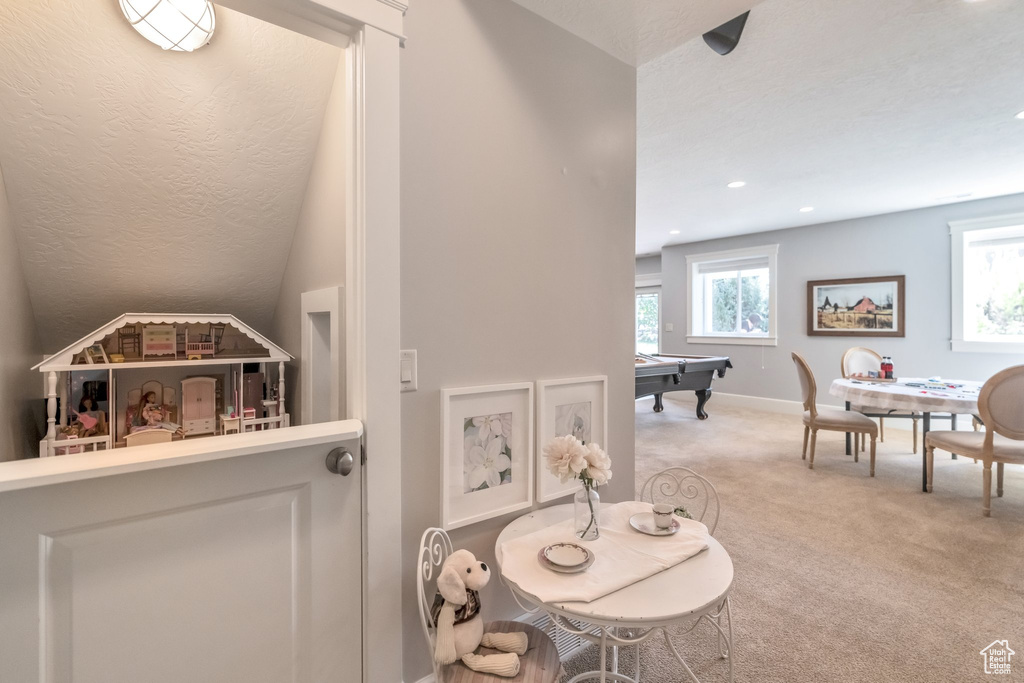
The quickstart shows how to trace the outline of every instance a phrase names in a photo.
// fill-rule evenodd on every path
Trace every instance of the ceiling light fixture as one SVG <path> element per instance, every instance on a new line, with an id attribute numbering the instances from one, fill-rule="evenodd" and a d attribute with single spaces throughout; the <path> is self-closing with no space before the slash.
<path id="1" fill-rule="evenodd" d="M 798 210 L 802 213 L 806 213 L 814 211 L 814 207 L 808 206 L 806 206 L 801 208 Z"/>
<path id="2" fill-rule="evenodd" d="M 1022 112 L 1017 113 L 1015 117 L 1017 119 L 1019 119 L 1024 120 L 1024 111 L 1020 111 Z"/>
<path id="3" fill-rule="evenodd" d="M 208 0 L 119 0 L 122 12 L 133 28 L 148 40 L 165 50 L 190 52 L 208 44 L 215 27 L 215 16 L 213 4 Z"/>
<path id="4" fill-rule="evenodd" d="M 729 183 L 728 183 L 727 187 L 732 189 L 744 187 L 747 184 L 743 181 L 734 181 Z"/>
<path id="5" fill-rule="evenodd" d="M 672 230 L 668 233 L 671 235 L 676 235 L 680 234 L 681 231 L 679 230 Z"/>

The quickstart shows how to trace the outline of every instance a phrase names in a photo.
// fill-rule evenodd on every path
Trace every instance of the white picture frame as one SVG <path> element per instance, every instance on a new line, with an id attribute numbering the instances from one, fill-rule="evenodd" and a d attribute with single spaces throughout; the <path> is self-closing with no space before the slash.
<path id="1" fill-rule="evenodd" d="M 531 507 L 533 503 L 534 477 L 534 384 L 528 382 L 448 389 L 441 389 L 441 444 L 442 466 L 441 489 L 441 527 L 450 530 Z M 507 461 L 508 469 L 496 470 Z"/>
<path id="2" fill-rule="evenodd" d="M 572 432 L 568 424 L 562 424 L 569 416 L 580 417 L 580 411 L 571 409 L 589 404 L 589 424 L 581 424 L 579 419 L 573 419 L 577 437 L 588 436 L 590 440 L 607 450 L 607 376 L 596 376 L 537 381 L 537 432 L 536 499 L 539 504 L 570 495 L 581 488 L 579 480 L 575 479 L 563 484 L 558 477 L 549 471 L 543 456 L 543 448 L 552 438 Z"/>

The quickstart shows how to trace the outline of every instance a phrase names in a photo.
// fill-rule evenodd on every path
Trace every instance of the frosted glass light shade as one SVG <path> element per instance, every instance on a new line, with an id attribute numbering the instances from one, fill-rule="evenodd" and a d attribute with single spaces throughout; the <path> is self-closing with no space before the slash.
<path id="1" fill-rule="evenodd" d="M 215 28 L 215 16 L 213 4 L 208 0 L 118 0 L 125 17 L 136 30 L 148 40 L 166 50 L 190 52 L 208 43 Z"/>

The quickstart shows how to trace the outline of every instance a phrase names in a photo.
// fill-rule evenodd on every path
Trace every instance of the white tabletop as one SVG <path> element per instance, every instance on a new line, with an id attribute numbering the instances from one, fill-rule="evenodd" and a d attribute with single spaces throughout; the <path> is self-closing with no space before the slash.
<path id="1" fill-rule="evenodd" d="M 968 380 L 944 380 L 933 382 L 923 378 L 901 378 L 898 382 L 888 383 L 871 382 L 853 379 L 837 379 L 833 381 L 829 393 L 856 406 L 875 408 L 882 410 L 901 410 L 917 412 L 937 412 L 961 414 L 975 414 L 977 410 L 977 401 L 982 383 Z M 939 389 L 939 384 L 946 386 Z"/>
<path id="2" fill-rule="evenodd" d="M 726 550 L 713 538 L 708 538 L 709 549 L 685 561 L 655 575 L 588 603 L 572 602 L 545 604 L 545 608 L 572 618 L 579 618 L 592 623 L 653 626 L 666 625 L 705 611 L 720 602 L 730 589 L 733 578 L 733 564 Z M 502 565 L 502 544 L 508 541 L 567 519 L 573 514 L 573 506 L 569 504 L 550 507 L 528 513 L 511 522 L 499 535 L 496 541 L 495 550 L 498 565 Z M 544 604 L 506 579 L 507 584 L 524 599 L 538 605 Z"/>

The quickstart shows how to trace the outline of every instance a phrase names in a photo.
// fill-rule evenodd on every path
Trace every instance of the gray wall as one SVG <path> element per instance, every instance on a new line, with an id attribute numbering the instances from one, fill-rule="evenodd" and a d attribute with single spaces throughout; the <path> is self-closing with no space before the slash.
<path id="1" fill-rule="evenodd" d="M 819 403 L 839 403 L 828 395 L 828 385 L 839 373 L 841 354 L 849 346 L 864 345 L 893 358 L 897 374 L 983 380 L 1005 367 L 1024 362 L 1024 355 L 951 352 L 950 345 L 951 331 L 951 260 L 948 222 L 1024 211 L 1024 194 L 831 223 L 667 247 L 662 250 L 663 323 L 674 323 L 675 332 L 662 332 L 664 352 L 730 355 L 735 368 L 715 384 L 716 391 L 769 398 L 799 400 L 799 388 L 790 353 L 797 350 L 808 360 L 819 384 Z M 780 244 L 778 256 L 778 347 L 686 344 L 686 255 L 775 243 Z M 808 280 L 905 274 L 906 278 L 906 338 L 809 337 L 806 333 L 806 284 Z"/>
<path id="2" fill-rule="evenodd" d="M 21 264 L 19 248 L 13 232 L 4 181 L 0 172 L 0 321 L 4 321 L 0 327 L 0 461 L 16 459 L 38 455 L 38 430 L 35 417 L 42 415 L 43 382 L 40 374 L 29 369 L 43 358 L 38 349 L 34 316 Z"/>
<path id="3" fill-rule="evenodd" d="M 330 96 L 326 107 L 320 134 L 286 268 L 281 283 L 270 336 L 280 346 L 295 357 L 294 362 L 286 364 L 286 408 L 294 425 L 301 422 L 301 389 L 299 385 L 299 370 L 301 358 L 301 293 L 345 284 L 346 210 L 345 182 L 346 158 L 345 138 L 346 134 L 346 76 L 345 53 L 339 50 L 340 56 Z M 268 375 L 276 376 L 276 368 L 268 368 Z M 344 376 L 338 379 L 344 385 Z"/>
<path id="4" fill-rule="evenodd" d="M 637 275 L 643 275 L 656 274 L 661 272 L 661 255 L 638 257 L 635 263 L 635 271 Z"/>
<path id="5" fill-rule="evenodd" d="M 635 196 L 635 70 L 507 0 L 435 0 L 412 4 L 406 19 L 407 45 L 401 57 L 402 259 L 402 345 L 419 351 L 419 392 L 402 394 L 402 413 L 404 597 L 405 681 L 416 681 L 431 670 L 415 610 L 414 554 L 423 529 L 440 521 L 440 388 L 602 374 L 609 376 L 609 450 L 615 477 L 600 493 L 607 501 L 633 498 L 632 306 Z M 511 514 L 453 531 L 453 541 L 491 563 L 496 534 L 517 515 Z M 495 577 L 483 595 L 486 620 L 508 617 L 520 612 Z"/>

